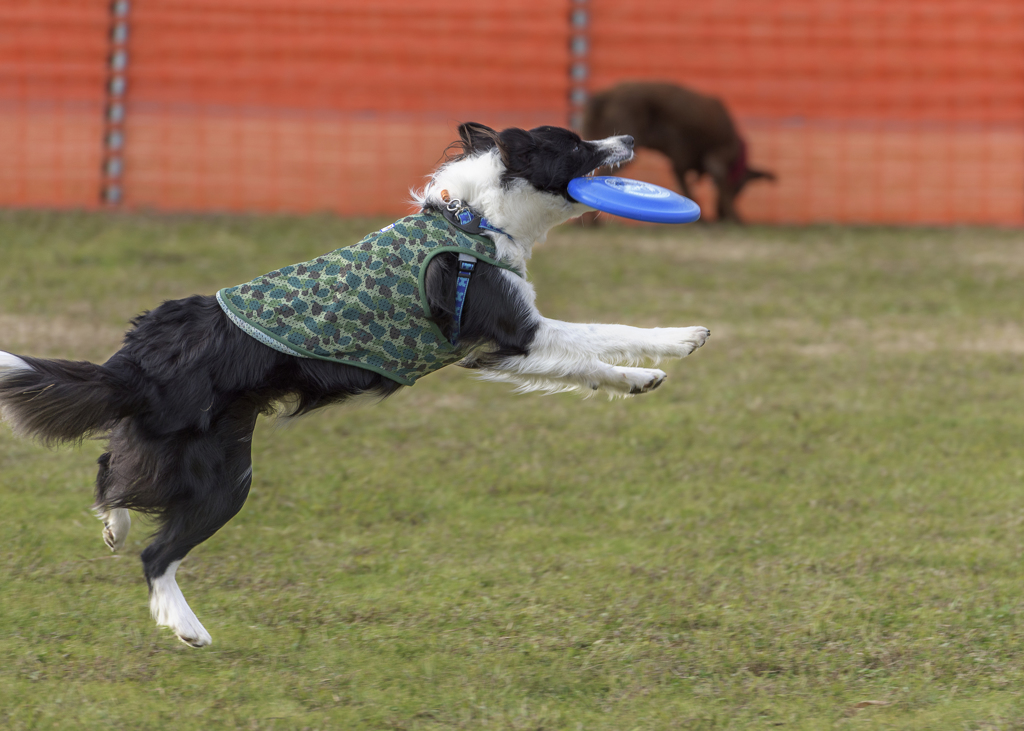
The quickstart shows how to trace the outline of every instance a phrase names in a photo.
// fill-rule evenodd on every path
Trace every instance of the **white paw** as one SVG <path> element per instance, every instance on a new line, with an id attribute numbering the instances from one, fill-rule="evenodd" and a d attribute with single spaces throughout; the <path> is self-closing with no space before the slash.
<path id="1" fill-rule="evenodd" d="M 211 644 L 212 638 L 200 623 L 197 629 L 189 630 L 184 632 L 176 630 L 176 634 L 179 640 L 188 645 L 194 648 L 200 648 Z"/>
<path id="2" fill-rule="evenodd" d="M 180 561 L 171 562 L 163 576 L 153 580 L 151 584 L 150 605 L 151 613 L 158 625 L 170 627 L 181 641 L 192 647 L 198 648 L 209 645 L 213 640 L 187 604 L 175 580 L 175 574 Z"/>
<path id="3" fill-rule="evenodd" d="M 130 512 L 126 509 L 113 508 L 109 511 L 98 513 L 98 517 L 105 524 L 102 535 L 104 542 L 114 553 L 124 547 L 131 524 Z"/>
<path id="4" fill-rule="evenodd" d="M 621 379 L 620 383 L 616 389 L 632 395 L 636 395 L 652 391 L 660 386 L 667 376 L 666 372 L 656 369 L 617 367 L 616 371 Z"/>
<path id="5" fill-rule="evenodd" d="M 710 336 L 710 332 L 706 327 L 700 326 L 680 328 L 663 328 L 660 333 L 665 338 L 667 347 L 665 355 L 671 357 L 685 357 L 704 344 Z"/>

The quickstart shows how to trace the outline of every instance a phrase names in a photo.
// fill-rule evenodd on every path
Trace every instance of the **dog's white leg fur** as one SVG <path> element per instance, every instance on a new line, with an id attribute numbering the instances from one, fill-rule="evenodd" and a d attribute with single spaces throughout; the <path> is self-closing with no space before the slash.
<path id="1" fill-rule="evenodd" d="M 554 392 L 575 390 L 589 392 L 601 390 L 613 395 L 621 396 L 641 394 L 656 389 L 667 376 L 662 370 L 654 369 L 615 366 L 595 358 L 587 360 L 577 357 L 571 363 L 554 361 L 534 356 L 536 352 L 532 350 L 530 356 L 509 360 L 499 365 L 481 369 L 481 377 L 486 380 L 501 381 L 516 383 L 521 391 L 543 390 Z"/>
<path id="2" fill-rule="evenodd" d="M 9 369 L 16 370 L 20 369 L 25 370 L 31 370 L 31 367 L 23 360 L 17 356 L 4 351 L 0 351 L 0 370 L 5 369 Z"/>
<path id="3" fill-rule="evenodd" d="M 649 359 L 654 360 L 685 357 L 704 344 L 710 333 L 705 327 L 665 328 L 653 328 L 647 329 L 615 324 L 579 324 L 541 318 L 537 336 L 530 349 L 535 347 L 556 358 L 572 358 L 578 354 L 595 357 L 614 363 L 634 363 Z"/>
<path id="4" fill-rule="evenodd" d="M 105 524 L 102 535 L 104 542 L 112 551 L 116 552 L 124 547 L 131 524 L 130 510 L 121 508 L 115 508 L 104 512 L 97 512 L 97 517 Z"/>
<path id="5" fill-rule="evenodd" d="M 658 387 L 667 375 L 662 370 L 616 366 L 611 363 L 632 363 L 669 357 L 682 358 L 704 344 L 710 333 L 703 327 L 644 329 L 620 325 L 576 324 L 540 318 L 538 329 L 527 356 L 510 358 L 495 366 L 490 366 L 481 373 L 485 379 L 517 382 L 523 390 L 604 390 L 614 395 L 624 395 L 645 393 Z"/>
<path id="6" fill-rule="evenodd" d="M 151 613 L 158 625 L 170 627 L 183 642 L 193 647 L 201 647 L 211 644 L 212 638 L 191 610 L 175 580 L 175 573 L 181 561 L 170 562 L 163 576 L 151 581 L 150 605 Z"/>

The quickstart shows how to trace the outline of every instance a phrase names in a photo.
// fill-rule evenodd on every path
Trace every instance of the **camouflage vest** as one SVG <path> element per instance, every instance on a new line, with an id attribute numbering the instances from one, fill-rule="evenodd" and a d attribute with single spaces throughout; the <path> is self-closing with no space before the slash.
<path id="1" fill-rule="evenodd" d="M 412 385 L 418 378 L 464 358 L 468 352 L 452 345 L 430 319 L 424 280 L 428 262 L 441 252 L 464 252 L 495 266 L 517 271 L 497 260 L 495 245 L 488 237 L 467 234 L 450 226 L 439 214 L 421 213 L 400 219 L 351 246 L 340 248 L 304 263 L 290 265 L 217 293 L 218 303 L 233 322 L 251 336 L 271 347 L 294 356 L 324 359 L 371 370 L 405 385 Z"/>

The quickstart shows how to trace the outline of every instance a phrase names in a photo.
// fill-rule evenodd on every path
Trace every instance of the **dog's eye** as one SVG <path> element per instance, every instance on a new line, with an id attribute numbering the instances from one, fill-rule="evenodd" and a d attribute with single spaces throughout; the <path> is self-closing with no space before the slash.
<path id="1" fill-rule="evenodd" d="M 572 151 L 574 152 L 578 152 L 579 150 L 579 144 L 575 145 Z"/>

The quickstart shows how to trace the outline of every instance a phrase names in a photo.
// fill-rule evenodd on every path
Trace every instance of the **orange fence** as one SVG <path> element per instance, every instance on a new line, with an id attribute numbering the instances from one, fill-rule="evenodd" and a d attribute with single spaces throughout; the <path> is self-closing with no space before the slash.
<path id="1" fill-rule="evenodd" d="M 140 210 L 333 211 L 343 214 L 399 213 L 407 209 L 408 189 L 421 184 L 465 119 L 504 125 L 566 124 L 574 108 L 570 95 L 629 79 L 669 79 L 724 98 L 750 144 L 751 162 L 777 172 L 779 183 L 752 183 L 739 199 L 747 220 L 779 221 L 1024 223 L 1024 5 L 1018 0 L 667 0 L 489 0 L 464 4 L 403 0 L 375 3 L 334 0 L 136 0 L 120 7 L 127 14 L 126 67 L 115 64 L 114 7 L 108 0 L 29 0 L 0 7 L 0 206 L 101 207 L 105 187 L 117 186 L 116 205 Z M 648 152 L 624 174 L 673 186 L 666 161 Z M 109 118 L 114 103 L 123 103 L 124 118 L 113 131 Z M 705 185 L 696 193 L 706 204 L 715 193 Z M 123 98 L 113 83 L 124 77 Z"/>
<path id="2" fill-rule="evenodd" d="M 457 122 L 469 119 L 519 126 L 564 120 L 568 56 L 565 40 L 566 4 L 544 0 L 506 0 L 453 5 L 404 0 L 381 3 L 328 0 L 138 0 L 132 10 L 124 201 L 131 206 L 182 209 L 332 210 L 345 214 L 396 212 L 406 210 L 410 186 L 420 185 L 452 140 Z"/>
<path id="3" fill-rule="evenodd" d="M 740 208 L 747 218 L 764 221 L 919 222 L 1024 224 L 1024 4 L 1018 0 L 719 0 L 681 3 L 674 0 L 646 0 L 642 3 L 591 0 L 591 86 L 597 89 L 625 79 L 652 78 L 679 82 L 724 98 L 749 141 L 753 164 L 776 171 L 778 184 L 754 183 L 742 194 Z M 648 154 L 628 174 L 665 184 L 672 180 L 665 161 Z"/>
<path id="4" fill-rule="evenodd" d="M 99 203 L 108 53 L 109 6 L 104 2 L 77 0 L 38 1 L 0 4 L 0 185 L 0 204 L 12 206 L 93 207 Z"/>

